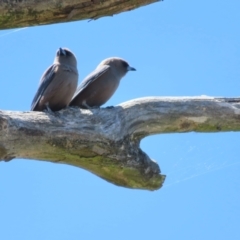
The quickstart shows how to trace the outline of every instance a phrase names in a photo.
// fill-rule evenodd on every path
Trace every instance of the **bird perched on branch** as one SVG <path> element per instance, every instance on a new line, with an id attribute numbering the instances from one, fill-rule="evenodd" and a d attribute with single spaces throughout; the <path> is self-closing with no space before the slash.
<path id="1" fill-rule="evenodd" d="M 76 91 L 69 105 L 72 106 L 78 106 L 82 108 L 89 108 L 87 109 L 99 107 L 108 101 L 114 93 L 119 85 L 121 78 L 125 76 L 128 71 L 136 71 L 136 68 L 130 67 L 128 63 L 124 60 L 120 58 L 115 57 L 111 57 L 104 60 L 98 65 L 96 69 L 92 72 L 81 82 Z"/>
<path id="2" fill-rule="evenodd" d="M 77 62 L 76 58 L 70 50 L 66 48 L 59 48 L 56 54 L 53 64 L 46 70 L 41 78 L 39 87 L 35 96 L 32 102 L 31 109 L 33 111 L 41 111 L 45 110 L 52 111 L 58 111 L 68 106 L 76 90 L 78 81 L 78 77 Z"/>

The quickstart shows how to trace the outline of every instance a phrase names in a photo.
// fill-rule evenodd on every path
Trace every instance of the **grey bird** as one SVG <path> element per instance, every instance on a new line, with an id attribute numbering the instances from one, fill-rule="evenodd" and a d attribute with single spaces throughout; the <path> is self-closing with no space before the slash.
<path id="1" fill-rule="evenodd" d="M 45 71 L 40 80 L 39 87 L 32 102 L 31 109 L 33 111 L 42 111 L 46 110 L 51 111 L 58 111 L 68 106 L 76 90 L 78 81 L 78 77 L 77 62 L 76 58 L 70 50 L 66 48 L 59 48 L 56 54 L 53 64 Z"/>
<path id="2" fill-rule="evenodd" d="M 90 109 L 99 107 L 108 101 L 114 93 L 119 85 L 121 78 L 125 76 L 128 71 L 136 71 L 136 68 L 130 67 L 128 63 L 124 60 L 120 58 L 115 57 L 111 57 L 104 60 L 98 65 L 96 69 L 87 76 L 81 83 L 78 87 L 69 105 L 72 106 L 78 106 L 82 108 L 86 108 Z"/>

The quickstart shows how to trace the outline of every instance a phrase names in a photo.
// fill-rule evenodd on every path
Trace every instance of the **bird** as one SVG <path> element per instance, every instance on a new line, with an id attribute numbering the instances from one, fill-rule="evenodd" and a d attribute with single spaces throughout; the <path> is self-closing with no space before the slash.
<path id="1" fill-rule="evenodd" d="M 81 108 L 89 109 L 94 108 L 98 108 L 109 100 L 119 86 L 120 81 L 125 75 L 128 71 L 136 71 L 136 69 L 130 66 L 124 59 L 117 57 L 112 57 L 104 60 L 98 65 L 96 69 L 92 72 L 81 82 L 76 91 L 69 105 L 70 106 L 77 106 Z"/>
<path id="2" fill-rule="evenodd" d="M 53 63 L 43 74 L 40 80 L 40 83 L 31 105 L 31 111 L 47 111 L 51 112 L 58 111 L 68 106 L 76 90 L 78 82 L 78 78 L 77 61 L 75 56 L 69 49 L 65 48 L 59 48 L 56 53 L 56 55 Z"/>

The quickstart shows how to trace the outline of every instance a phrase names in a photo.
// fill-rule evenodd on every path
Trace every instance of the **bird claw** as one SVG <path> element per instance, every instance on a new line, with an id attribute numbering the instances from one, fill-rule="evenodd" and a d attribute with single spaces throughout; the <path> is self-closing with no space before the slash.
<path id="1" fill-rule="evenodd" d="M 100 109 L 100 107 L 98 106 L 90 106 L 85 102 L 81 105 L 85 106 L 83 107 L 89 110 L 94 109 Z"/>
<path id="2" fill-rule="evenodd" d="M 47 103 L 45 106 L 46 107 L 43 111 L 54 116 L 59 116 L 59 113 L 57 112 L 53 112 Z"/>
<path id="3" fill-rule="evenodd" d="M 46 109 L 49 113 L 53 113 L 53 112 L 49 106 L 50 105 L 46 104 Z"/>
<path id="4" fill-rule="evenodd" d="M 113 106 L 107 106 L 106 109 L 113 109 L 115 107 Z"/>

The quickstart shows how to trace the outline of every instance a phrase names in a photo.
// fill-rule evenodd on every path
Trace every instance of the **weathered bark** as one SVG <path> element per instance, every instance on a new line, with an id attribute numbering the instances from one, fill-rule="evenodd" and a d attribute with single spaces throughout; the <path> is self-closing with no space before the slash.
<path id="1" fill-rule="evenodd" d="M 13 0 L 0 0 L 0 29 L 4 29 L 30 26 L 65 22 L 88 19 L 97 19 L 104 16 L 111 16 L 118 13 L 131 10 L 151 3 L 159 1 L 160 0 L 90 0 L 23 0 L 19 1 Z"/>
<path id="2" fill-rule="evenodd" d="M 53 114 L 41 112 L 20 112 L 0 111 L 0 159 L 7 160 L 18 158 L 34 159 L 74 165 L 85 169 L 117 185 L 133 188 L 147 189 L 152 190 L 160 188 L 164 182 L 165 176 L 160 174 L 160 169 L 157 163 L 149 158 L 139 147 L 140 140 L 149 135 L 162 133 L 191 132 L 189 131 L 205 132 L 240 131 L 240 98 L 231 99 L 204 97 L 185 97 L 173 98 L 149 97 L 129 101 L 113 108 L 107 108 L 88 110 L 76 108 L 68 108 Z"/>

